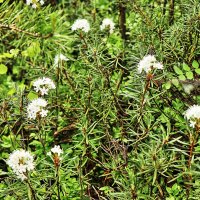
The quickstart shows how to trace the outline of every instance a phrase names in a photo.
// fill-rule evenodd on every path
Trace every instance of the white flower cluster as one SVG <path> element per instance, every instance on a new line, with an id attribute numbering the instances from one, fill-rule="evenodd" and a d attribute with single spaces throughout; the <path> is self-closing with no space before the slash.
<path id="1" fill-rule="evenodd" d="M 77 19 L 73 24 L 71 28 L 73 32 L 74 31 L 80 29 L 85 32 L 87 33 L 90 29 L 90 25 L 88 21 L 85 19 Z M 109 28 L 109 32 L 112 33 L 113 33 L 114 27 L 115 26 L 113 21 L 111 19 L 107 18 L 105 18 L 100 26 L 100 30 L 105 30 L 103 29 Z"/>
<path id="2" fill-rule="evenodd" d="M 23 150 L 16 150 L 10 154 L 8 161 L 7 159 L 7 164 L 11 167 L 13 171 L 17 176 L 19 178 L 23 181 L 24 180 L 27 178 L 26 173 L 34 169 L 34 159 L 32 155 L 28 152 L 22 149 Z"/>
<path id="3" fill-rule="evenodd" d="M 49 111 L 42 108 L 45 108 L 47 105 L 47 101 L 45 99 L 41 98 L 37 98 L 37 99 L 32 100 L 30 104 L 29 104 L 27 108 L 28 118 L 32 119 L 36 119 L 37 115 L 40 115 L 42 117 L 46 117 L 48 112 Z"/>
<path id="4" fill-rule="evenodd" d="M 139 62 L 138 67 L 138 71 L 140 74 L 143 70 L 147 73 L 151 71 L 153 69 L 163 69 L 163 67 L 162 63 L 158 62 L 155 57 L 154 55 L 148 55 L 146 56 Z"/>
<path id="5" fill-rule="evenodd" d="M 52 148 L 51 148 L 51 152 L 50 152 L 48 152 L 48 155 L 51 156 L 51 153 L 52 151 L 53 154 L 59 156 L 60 158 L 60 156 L 63 152 L 63 151 L 60 147 L 59 145 L 56 145 Z"/>
<path id="6" fill-rule="evenodd" d="M 100 25 L 100 30 L 105 30 L 103 29 L 109 28 L 110 35 L 112 32 L 113 34 L 114 27 L 114 23 L 111 19 L 105 18 L 102 23 L 102 25 Z"/>
<path id="7" fill-rule="evenodd" d="M 58 67 L 59 63 L 63 61 L 68 61 L 69 59 L 65 56 L 63 54 L 59 54 L 55 56 L 54 61 L 54 66 L 57 67 Z"/>
<path id="8" fill-rule="evenodd" d="M 40 92 L 42 96 L 46 94 L 48 94 L 48 92 L 50 89 L 54 89 L 56 88 L 54 83 L 50 78 L 42 77 L 44 78 L 40 78 L 34 81 L 33 84 L 33 86 L 36 88 L 34 88 L 36 92 Z"/>
<path id="9" fill-rule="evenodd" d="M 32 5 L 32 8 L 36 8 L 35 9 L 39 6 L 36 4 L 40 3 L 38 4 L 42 5 L 44 4 L 44 1 L 42 0 L 26 0 L 26 4 L 28 5 Z"/>
<path id="10" fill-rule="evenodd" d="M 74 23 L 71 28 L 73 32 L 74 31 L 80 29 L 85 32 L 87 33 L 90 29 L 90 25 L 88 21 L 85 19 L 77 19 Z"/>
<path id="11" fill-rule="evenodd" d="M 44 109 L 47 105 L 47 101 L 45 99 L 41 98 L 37 98 L 37 99 L 32 100 L 30 104 L 29 104 L 27 108 L 28 118 L 31 119 L 36 119 L 37 115 L 40 115 L 42 117 L 46 117 L 48 112 L 49 111 Z M 34 89 L 36 92 L 40 92 L 40 93 L 42 96 L 49 93 L 47 92 L 51 89 L 55 89 L 56 87 L 53 81 L 49 78 L 43 77 L 38 79 L 33 82 Z"/>
<path id="12" fill-rule="evenodd" d="M 190 126 L 194 128 L 196 124 L 200 125 L 200 106 L 196 105 L 194 105 L 190 107 L 185 111 L 185 118 L 190 121 Z"/>

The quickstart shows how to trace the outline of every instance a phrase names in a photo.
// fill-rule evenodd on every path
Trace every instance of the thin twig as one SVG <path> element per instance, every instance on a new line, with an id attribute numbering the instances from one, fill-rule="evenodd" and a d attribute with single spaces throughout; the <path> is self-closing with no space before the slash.
<path id="1" fill-rule="evenodd" d="M 27 35 L 33 36 L 34 37 L 46 39 L 53 36 L 53 33 L 50 33 L 46 35 L 44 35 L 37 33 L 32 33 L 21 29 L 17 27 L 13 24 L 9 25 L 3 24 L 0 23 L 0 29 L 9 29 L 16 32 L 23 33 Z"/>
<path id="2" fill-rule="evenodd" d="M 120 17 L 119 15 L 120 19 L 120 25 L 121 35 L 122 39 L 126 40 L 127 39 L 126 28 L 126 7 L 123 3 L 119 3 L 119 9 Z"/>
<path id="3" fill-rule="evenodd" d="M 28 179 L 27 181 L 26 181 L 30 189 L 33 199 L 33 200 L 37 200 L 34 189 L 33 188 L 30 182 L 29 181 Z"/>
<path id="4" fill-rule="evenodd" d="M 169 14 L 169 25 L 172 25 L 174 21 L 174 12 L 175 4 L 175 0 L 170 0 L 170 4 L 169 7 L 170 5 Z"/>
<path id="5" fill-rule="evenodd" d="M 59 167 L 60 166 L 56 167 L 56 172 L 57 180 L 57 184 L 58 196 L 58 200 L 61 200 L 60 194 L 60 190 L 59 177 Z"/>

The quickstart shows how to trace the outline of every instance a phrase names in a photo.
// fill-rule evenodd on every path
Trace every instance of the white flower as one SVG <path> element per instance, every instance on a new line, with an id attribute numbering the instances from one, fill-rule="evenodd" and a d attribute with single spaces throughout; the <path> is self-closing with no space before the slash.
<path id="1" fill-rule="evenodd" d="M 46 117 L 48 112 L 48 110 L 41 109 L 40 113 L 41 117 Z"/>
<path id="2" fill-rule="evenodd" d="M 53 81 L 49 78 L 43 77 L 44 78 L 40 78 L 34 81 L 33 83 L 34 89 L 36 92 L 40 92 L 42 96 L 49 93 L 47 92 L 51 89 L 55 89 L 56 87 Z"/>
<path id="3" fill-rule="evenodd" d="M 52 149 L 51 147 L 51 151 L 50 153 L 49 151 L 48 156 L 49 154 L 50 156 L 52 151 L 53 154 L 57 154 L 59 157 L 61 153 L 62 155 L 63 151 L 60 147 L 59 145 L 55 145 Z"/>
<path id="4" fill-rule="evenodd" d="M 100 29 L 103 30 L 106 28 L 109 28 L 109 32 L 112 33 L 113 33 L 114 27 L 114 23 L 111 19 L 105 18 L 102 23 L 102 25 L 100 25 Z"/>
<path id="5" fill-rule="evenodd" d="M 37 8 L 37 4 L 33 3 L 35 4 L 32 4 L 32 8 L 36 9 Z"/>
<path id="6" fill-rule="evenodd" d="M 158 62 L 154 63 L 153 69 L 154 68 L 159 69 L 163 69 L 163 64 L 159 62 Z"/>
<path id="7" fill-rule="evenodd" d="M 32 0 L 26 0 L 26 4 L 29 5 L 32 3 Z"/>
<path id="8" fill-rule="evenodd" d="M 47 95 L 48 94 L 48 90 L 50 89 L 43 87 L 41 89 L 40 87 L 40 92 L 42 96 L 46 94 Z"/>
<path id="9" fill-rule="evenodd" d="M 194 121 L 190 121 L 190 127 L 195 128 L 196 122 Z"/>
<path id="10" fill-rule="evenodd" d="M 23 181 L 24 180 L 27 178 L 26 173 L 34 169 L 34 159 L 32 155 L 29 152 L 22 149 L 23 150 L 16 150 L 10 154 L 8 161 L 7 159 L 7 164 L 11 167 L 13 171 L 17 176 L 19 178 Z"/>
<path id="11" fill-rule="evenodd" d="M 69 59 L 65 56 L 62 54 L 57 54 L 54 59 L 54 66 L 56 66 L 57 67 L 61 61 L 68 61 Z"/>
<path id="12" fill-rule="evenodd" d="M 42 5 L 44 4 L 44 0 L 39 0 L 41 1 L 37 0 L 33 1 L 34 0 L 26 0 L 26 4 L 29 5 L 33 4 L 32 5 L 32 8 L 36 9 L 40 3 L 41 6 Z"/>
<path id="13" fill-rule="evenodd" d="M 185 115 L 184 113 L 186 119 L 190 121 L 190 126 L 194 128 L 197 123 L 200 125 L 199 122 L 200 124 L 200 106 L 196 105 L 194 105 L 190 107 L 185 111 Z"/>
<path id="14" fill-rule="evenodd" d="M 44 3 L 44 1 L 42 0 L 40 0 L 40 4 L 43 5 Z"/>
<path id="15" fill-rule="evenodd" d="M 32 119 L 36 119 L 38 113 L 41 117 L 43 117 L 47 116 L 47 113 L 48 111 L 42 108 L 45 108 L 47 106 L 47 102 L 46 100 L 41 98 L 36 98 L 38 99 L 35 99 L 29 104 L 27 108 L 28 118 Z"/>
<path id="16" fill-rule="evenodd" d="M 51 147 L 51 151 L 47 153 L 47 155 L 52 156 L 55 167 L 58 168 L 60 166 L 60 162 L 62 159 L 63 158 L 59 156 L 62 154 L 63 154 L 63 150 L 61 149 L 59 145 L 55 145 L 52 149 Z"/>
<path id="17" fill-rule="evenodd" d="M 85 32 L 88 32 L 90 30 L 90 26 L 88 21 L 85 19 L 77 19 L 74 23 L 71 28 L 73 32 L 74 31 L 80 29 Z"/>
<path id="18" fill-rule="evenodd" d="M 153 69 L 163 69 L 163 65 L 159 62 L 158 63 L 154 55 L 148 55 L 146 56 L 139 62 L 138 67 L 138 71 L 140 74 L 143 70 L 147 73 L 151 71 Z"/>

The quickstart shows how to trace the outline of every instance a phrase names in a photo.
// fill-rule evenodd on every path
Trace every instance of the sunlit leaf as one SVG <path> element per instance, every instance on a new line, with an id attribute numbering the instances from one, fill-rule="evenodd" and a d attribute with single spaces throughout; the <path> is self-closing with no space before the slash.
<path id="1" fill-rule="evenodd" d="M 37 93 L 36 93 L 32 91 L 30 91 L 27 96 L 29 100 L 32 100 L 38 98 L 38 97 Z"/>
<path id="2" fill-rule="evenodd" d="M 180 81 L 181 80 L 186 80 L 186 78 L 183 74 L 178 77 Z"/>
<path id="3" fill-rule="evenodd" d="M 183 74 L 182 70 L 176 66 L 174 66 L 174 70 L 176 74 L 180 75 Z"/>
<path id="4" fill-rule="evenodd" d="M 196 71 L 195 72 L 200 75 L 200 69 L 198 68 L 194 70 Z"/>
<path id="5" fill-rule="evenodd" d="M 185 63 L 183 63 L 183 69 L 186 71 L 190 71 L 190 67 Z"/>
<path id="6" fill-rule="evenodd" d="M 186 75 L 187 79 L 192 80 L 194 78 L 193 73 L 194 72 L 189 71 L 185 73 L 187 74 Z"/>
<path id="7" fill-rule="evenodd" d="M 198 68 L 199 67 L 199 63 L 195 60 L 192 62 L 192 66 L 195 68 Z"/>
<path id="8" fill-rule="evenodd" d="M 0 64 L 0 74 L 6 74 L 8 69 L 7 66 L 3 65 L 5 64 Z"/>

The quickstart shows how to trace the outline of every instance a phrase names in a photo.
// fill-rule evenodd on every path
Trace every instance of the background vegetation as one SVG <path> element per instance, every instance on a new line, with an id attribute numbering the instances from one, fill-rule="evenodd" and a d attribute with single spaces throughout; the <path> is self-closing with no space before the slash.
<path id="1" fill-rule="evenodd" d="M 39 199 L 95 200 L 100 199 L 104 200 L 165 199 L 170 200 L 199 199 L 200 195 L 200 143 L 197 130 L 192 129 L 184 117 L 185 110 L 190 106 L 200 102 L 199 84 L 200 66 L 199 36 L 200 28 L 200 5 L 198 0 L 115 0 L 111 1 L 107 0 L 48 0 L 42 7 L 34 9 L 22 1 L 0 0 L 0 112 L 0 182 L 0 199 L 10 200 Z M 26 112 L 27 104 L 33 99 L 37 97 L 32 85 L 34 80 L 43 76 L 50 77 L 56 84 L 56 89 L 47 96 L 49 113 L 45 119 L 40 121 L 28 119 Z M 7 166 L 6 161 L 10 153 L 21 148 L 28 150 L 33 154 L 36 164 L 35 170 L 29 175 L 33 191 L 28 187 L 27 183 L 16 178 L 11 169 Z M 145 73 L 138 74 L 137 67 L 140 60 L 147 54 L 154 54 L 158 61 L 162 62 L 165 70 L 157 70 L 152 78 L 146 77 Z M 55 144 L 60 145 L 64 151 L 62 161 L 57 173 L 51 159 L 46 155 Z M 71 26 L 77 18 L 85 18 L 90 22 L 91 30 L 80 38 L 78 33 L 71 30 Z M 115 29 L 113 34 L 100 30 L 99 26 L 105 17 L 113 19 L 115 23 Z M 62 53 L 70 60 L 61 62 L 57 68 L 54 64 L 55 55 Z"/>

